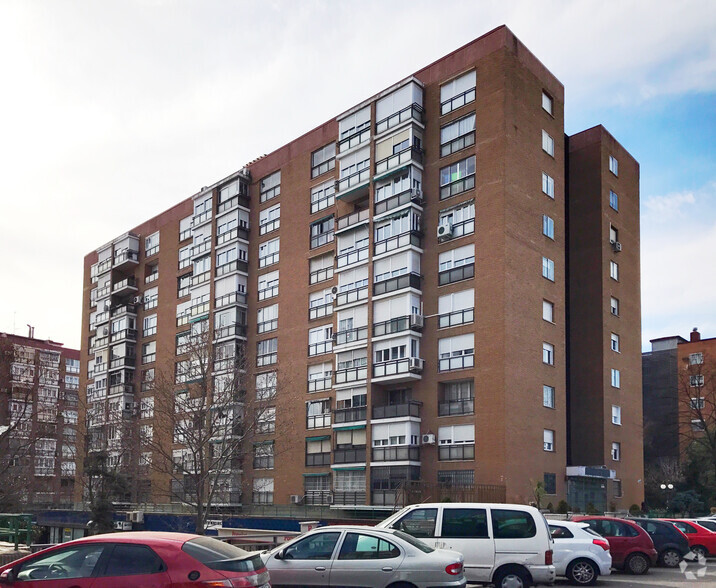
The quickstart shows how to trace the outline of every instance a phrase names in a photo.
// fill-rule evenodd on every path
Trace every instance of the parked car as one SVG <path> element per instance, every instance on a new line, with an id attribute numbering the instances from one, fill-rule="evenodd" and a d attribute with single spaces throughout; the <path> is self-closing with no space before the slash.
<path id="1" fill-rule="evenodd" d="M 97 535 L 59 544 L 0 567 L 0 584 L 25 588 L 46 587 L 61 588 L 112 588 L 119 586 L 140 586 L 148 588 L 169 588 L 173 586 L 207 586 L 207 582 L 213 581 L 215 586 L 252 587 L 270 588 L 268 573 L 259 553 L 252 553 L 209 537 L 179 533 L 139 532 L 127 532 Z"/>
<path id="2" fill-rule="evenodd" d="M 499 588 L 520 588 L 538 584 L 552 584 L 555 579 L 555 569 L 553 563 L 553 544 L 546 521 L 541 513 L 533 507 L 511 504 L 469 503 L 434 503 L 408 506 L 378 524 L 377 527 L 404 531 L 436 548 L 450 549 L 465 555 L 465 576 L 470 583 L 493 583 Z"/>
<path id="3" fill-rule="evenodd" d="M 327 526 L 315 529 L 290 541 L 262 554 L 263 558 L 271 576 L 272 586 L 370 586 L 374 588 L 393 586 L 464 588 L 467 584 L 463 572 L 463 554 L 435 549 L 407 534 L 398 531 L 361 526 Z"/>
<path id="4" fill-rule="evenodd" d="M 649 568 L 657 563 L 658 554 L 651 538 L 645 530 L 630 520 L 599 516 L 579 516 L 571 518 L 574 522 L 585 522 L 597 533 L 609 541 L 613 566 L 637 575 L 648 573 Z"/>
<path id="5" fill-rule="evenodd" d="M 713 532 L 716 532 L 716 519 L 706 518 L 708 519 L 688 519 L 690 522 L 694 522 L 707 529 Z"/>
<path id="6" fill-rule="evenodd" d="M 554 543 L 554 555 L 553 560 L 557 576 L 565 576 L 571 583 L 579 585 L 591 585 L 595 583 L 600 575 L 605 576 L 611 573 L 612 560 L 609 542 L 591 529 L 587 523 L 580 523 L 569 521 L 561 521 L 549 520 L 549 527 Z"/>
<path id="7" fill-rule="evenodd" d="M 671 523 L 654 519 L 642 518 L 629 518 L 647 532 L 651 538 L 658 553 L 658 562 L 665 567 L 678 567 L 683 557 L 691 551 L 688 539 L 680 530 Z"/>
<path id="8" fill-rule="evenodd" d="M 691 550 L 695 553 L 706 557 L 710 555 L 716 555 L 716 533 L 707 529 L 696 522 L 678 519 L 662 519 L 671 523 L 683 533 L 687 536 Z"/>

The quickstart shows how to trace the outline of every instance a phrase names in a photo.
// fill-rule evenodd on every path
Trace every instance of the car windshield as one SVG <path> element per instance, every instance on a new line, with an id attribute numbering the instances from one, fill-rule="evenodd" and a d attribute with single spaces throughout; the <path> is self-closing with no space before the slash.
<path id="1" fill-rule="evenodd" d="M 701 526 L 711 531 L 716 532 L 716 522 L 707 520 L 698 520 L 697 523 Z"/>
<path id="2" fill-rule="evenodd" d="M 199 537 L 188 541 L 182 546 L 182 550 L 195 559 L 212 569 L 226 571 L 245 572 L 258 571 L 264 566 L 260 554 L 249 552 L 237 547 L 209 537 Z"/>
<path id="3" fill-rule="evenodd" d="M 408 534 L 401 531 L 394 531 L 394 535 L 402 539 L 406 542 L 412 545 L 418 549 L 426 553 L 430 553 L 435 550 L 429 546 L 425 543 Z"/>
<path id="4" fill-rule="evenodd" d="M 589 527 L 584 527 L 583 530 L 588 533 L 597 537 L 602 538 L 604 538 L 602 536 L 591 528 Z"/>

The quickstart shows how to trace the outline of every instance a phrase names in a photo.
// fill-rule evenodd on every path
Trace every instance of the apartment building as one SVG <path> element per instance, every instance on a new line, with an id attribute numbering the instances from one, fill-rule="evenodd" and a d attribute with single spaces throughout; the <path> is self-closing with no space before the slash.
<path id="1" fill-rule="evenodd" d="M 4 333 L 0 333 L 0 471 L 2 478 L 0 501 L 4 509 L 11 509 L 66 505 L 73 503 L 78 447 L 78 420 L 80 357 L 80 351 L 66 348 L 61 343 Z"/>
<path id="2" fill-rule="evenodd" d="M 185 344 L 208 332 L 215 358 L 245 356 L 246 398 L 270 398 L 272 404 L 243 461 L 227 466 L 224 504 L 329 504 L 336 508 L 389 508 L 408 501 L 448 497 L 529 502 L 538 481 L 544 482 L 547 503 L 570 497 L 577 504 L 628 506 L 642 501 L 638 165 L 601 126 L 565 138 L 563 85 L 503 25 L 446 56 L 102 246 L 85 257 L 81 390 L 88 400 L 88 430 L 94 451 L 108 451 L 114 466 L 127 468 L 143 487 L 131 499 L 174 500 L 168 477 L 148 467 L 151 455 L 123 456 L 122 427 L 152 427 L 156 374 L 172 372 L 179 393 L 186 382 Z M 601 374 L 624 373 L 618 392 Z M 620 338 L 618 351 L 603 345 L 613 331 Z M 603 233 L 611 209 L 618 234 Z M 622 271 L 618 283 L 609 275 L 612 259 Z M 583 416 L 581 408 L 601 403 L 602 409 Z M 621 407 L 619 424 L 605 403 Z M 610 303 L 619 298 L 618 326 Z M 212 376 L 223 379 L 223 362 Z"/>

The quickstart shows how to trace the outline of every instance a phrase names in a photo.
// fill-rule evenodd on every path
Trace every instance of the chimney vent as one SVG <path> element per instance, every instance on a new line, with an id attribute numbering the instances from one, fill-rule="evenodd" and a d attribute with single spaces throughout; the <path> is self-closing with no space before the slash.
<path id="1" fill-rule="evenodd" d="M 693 342 L 697 342 L 701 340 L 701 337 L 697 327 L 693 327 L 692 332 L 690 334 L 690 341 Z"/>

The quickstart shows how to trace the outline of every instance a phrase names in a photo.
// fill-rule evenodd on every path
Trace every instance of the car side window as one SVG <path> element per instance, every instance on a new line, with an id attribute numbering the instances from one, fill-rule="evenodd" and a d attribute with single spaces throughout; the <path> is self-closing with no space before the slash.
<path id="1" fill-rule="evenodd" d="M 315 534 L 300 540 L 286 548 L 284 552 L 283 558 L 288 560 L 292 559 L 327 560 L 331 558 L 333 551 L 340 535 L 340 532 L 328 532 Z"/>
<path id="2" fill-rule="evenodd" d="M 435 530 L 437 515 L 437 509 L 433 508 L 420 508 L 411 511 L 398 521 L 392 525 L 393 528 L 398 529 L 418 538 L 431 538 L 435 536 Z"/>
<path id="3" fill-rule="evenodd" d="M 575 537 L 574 536 L 571 531 L 566 528 L 559 526 L 550 525 L 549 527 L 551 535 L 553 539 L 571 538 Z"/>
<path id="4" fill-rule="evenodd" d="M 602 525 L 602 521 L 597 519 L 593 519 L 585 521 L 590 528 L 601 536 L 606 536 L 606 532 Z"/>
<path id="5" fill-rule="evenodd" d="M 630 525 L 623 523 L 615 523 L 620 529 L 621 536 L 628 537 L 637 537 L 640 533 Z"/>
<path id="6" fill-rule="evenodd" d="M 387 559 L 399 557 L 401 552 L 397 546 L 384 539 L 359 533 L 347 533 L 338 557 L 339 560 Z"/>
<path id="7" fill-rule="evenodd" d="M 680 522 L 673 523 L 678 529 L 687 534 L 694 534 L 696 533 L 696 529 L 690 525 Z"/>
<path id="8" fill-rule="evenodd" d="M 618 537 L 623 536 L 623 533 L 621 527 L 617 525 L 612 521 L 606 520 L 602 520 L 600 521 L 603 531 L 603 536 L 608 537 Z"/>
<path id="9" fill-rule="evenodd" d="M 43 554 L 22 564 L 17 570 L 17 581 L 52 580 L 82 578 L 91 576 L 102 553 L 106 544 L 94 543 L 92 544 L 76 545 L 64 549 L 60 549 L 47 554 Z M 52 582 L 48 582 L 49 587 Z"/>
<path id="10" fill-rule="evenodd" d="M 144 545 L 132 544 L 115 544 L 110 556 L 106 568 L 99 574 L 103 577 L 109 577 L 153 574 L 161 572 L 166 569 L 164 563 L 152 549 Z"/>
<path id="11" fill-rule="evenodd" d="M 472 509 L 444 508 L 442 522 L 441 537 L 450 538 L 489 538 L 486 509 Z"/>
<path id="12" fill-rule="evenodd" d="M 494 539 L 513 539 L 534 537 L 536 534 L 536 527 L 534 519 L 530 513 L 522 511 L 492 508 L 491 513 L 493 532 Z"/>

